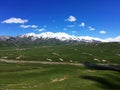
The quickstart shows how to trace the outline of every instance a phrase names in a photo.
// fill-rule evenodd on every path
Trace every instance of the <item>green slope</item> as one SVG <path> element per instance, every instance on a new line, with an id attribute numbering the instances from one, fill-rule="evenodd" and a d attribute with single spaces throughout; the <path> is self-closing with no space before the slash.
<path id="1" fill-rule="evenodd" d="M 120 44 L 118 43 L 87 43 L 85 44 L 72 44 L 60 45 L 50 46 L 52 45 L 47 46 L 39 45 L 28 46 L 20 47 L 13 46 L 5 47 L 0 47 L 0 58 L 19 60 L 30 60 L 35 61 L 33 60 L 40 61 L 51 61 L 62 62 L 60 61 L 67 62 L 79 62 L 84 63 L 84 62 L 101 63 L 120 63 Z"/>
<path id="2" fill-rule="evenodd" d="M 16 64 L 0 63 L 0 89 L 3 90 L 119 90 L 120 88 L 120 77 L 119 72 L 104 70 L 100 70 L 90 69 L 83 67 L 72 66 L 66 65 L 50 65 L 32 64 Z"/>

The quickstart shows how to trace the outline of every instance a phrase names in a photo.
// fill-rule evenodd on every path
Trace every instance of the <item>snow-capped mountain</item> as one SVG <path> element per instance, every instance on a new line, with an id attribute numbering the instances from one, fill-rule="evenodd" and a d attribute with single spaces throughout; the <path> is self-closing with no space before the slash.
<path id="1" fill-rule="evenodd" d="M 71 35 L 61 32 L 55 33 L 49 32 L 45 32 L 40 34 L 30 33 L 19 36 L 21 38 L 27 38 L 31 37 L 32 40 L 40 39 L 41 38 L 45 40 L 46 39 L 56 39 L 62 41 L 73 41 L 71 40 L 75 41 L 79 41 L 90 42 L 100 41 L 101 43 L 102 40 L 98 38 L 91 37 L 87 36 L 77 36 Z"/>
<path id="2" fill-rule="evenodd" d="M 15 42 L 29 42 L 27 41 L 32 42 L 36 41 L 34 42 L 39 42 L 39 43 L 43 41 L 48 42 L 46 41 L 53 42 L 59 41 L 62 42 L 67 42 L 65 41 L 70 42 L 75 42 L 73 41 L 78 42 L 120 42 L 120 36 L 113 38 L 102 39 L 88 36 L 78 36 L 70 35 L 66 33 L 62 32 L 55 33 L 51 32 L 44 32 L 39 34 L 31 33 L 25 34 L 18 36 L 15 37 L 11 36 L 0 36 L 0 41 L 4 41 Z"/>
<path id="3" fill-rule="evenodd" d="M 10 38 L 10 36 L 0 36 L 0 40 L 2 41 L 6 40 Z"/>

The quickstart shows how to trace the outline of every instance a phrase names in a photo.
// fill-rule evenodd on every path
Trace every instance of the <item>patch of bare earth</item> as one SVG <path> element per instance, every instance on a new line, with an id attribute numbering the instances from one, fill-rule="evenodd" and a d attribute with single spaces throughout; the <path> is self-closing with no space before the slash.
<path id="1" fill-rule="evenodd" d="M 69 78 L 65 76 L 61 78 L 55 78 L 51 80 L 52 83 L 64 81 L 65 80 Z"/>

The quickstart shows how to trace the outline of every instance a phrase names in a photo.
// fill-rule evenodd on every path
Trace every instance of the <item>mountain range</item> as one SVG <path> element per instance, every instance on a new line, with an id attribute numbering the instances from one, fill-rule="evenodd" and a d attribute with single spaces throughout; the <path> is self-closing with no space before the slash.
<path id="1" fill-rule="evenodd" d="M 25 43 L 28 42 L 26 43 L 33 42 L 39 43 L 44 42 L 49 42 L 47 41 L 52 42 L 87 42 L 91 43 L 98 42 L 108 42 L 111 40 L 103 40 L 101 39 L 88 36 L 77 36 L 71 35 L 61 32 L 56 33 L 48 32 L 44 32 L 39 34 L 31 33 L 25 34 L 17 36 L 12 37 L 14 36 L 0 36 L 0 41 L 16 42 L 23 42 Z M 116 41 L 119 42 L 120 42 L 120 40 Z"/>

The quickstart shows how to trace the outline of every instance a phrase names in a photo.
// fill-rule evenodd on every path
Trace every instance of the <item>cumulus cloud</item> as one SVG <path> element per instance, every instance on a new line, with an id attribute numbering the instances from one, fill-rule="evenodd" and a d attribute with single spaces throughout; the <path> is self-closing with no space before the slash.
<path id="1" fill-rule="evenodd" d="M 90 26 L 88 28 L 90 31 L 94 31 L 96 29 Z"/>
<path id="2" fill-rule="evenodd" d="M 12 23 L 17 24 L 23 24 L 29 21 L 26 19 L 16 18 L 12 17 L 12 18 L 7 19 L 1 22 L 1 23 L 12 24 Z"/>
<path id="3" fill-rule="evenodd" d="M 39 26 L 35 25 L 20 25 L 21 28 L 37 28 Z"/>
<path id="4" fill-rule="evenodd" d="M 41 28 L 37 30 L 40 32 L 46 31 L 46 29 L 45 28 Z"/>
<path id="5" fill-rule="evenodd" d="M 21 28 L 29 28 L 31 26 L 27 25 L 20 25 Z"/>
<path id="6" fill-rule="evenodd" d="M 79 25 L 81 27 L 85 27 L 85 23 L 83 22 Z"/>
<path id="7" fill-rule="evenodd" d="M 31 25 L 31 28 L 37 28 L 39 26 L 35 25 Z"/>
<path id="8" fill-rule="evenodd" d="M 70 16 L 67 18 L 68 19 L 64 21 L 75 22 L 77 20 L 76 17 L 72 16 Z"/>
<path id="9" fill-rule="evenodd" d="M 108 32 L 101 30 L 103 31 L 99 31 L 100 34 L 106 34 Z"/>

